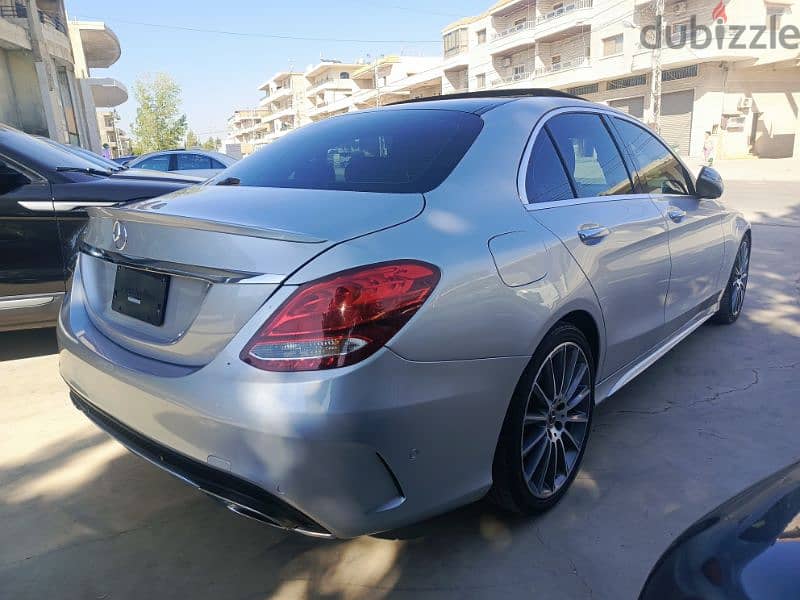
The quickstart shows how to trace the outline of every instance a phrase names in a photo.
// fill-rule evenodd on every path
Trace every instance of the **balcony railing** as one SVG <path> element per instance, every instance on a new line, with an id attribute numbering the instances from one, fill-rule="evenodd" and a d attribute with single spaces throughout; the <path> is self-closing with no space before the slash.
<path id="1" fill-rule="evenodd" d="M 538 77 L 551 74 L 582 67 L 586 67 L 590 65 L 590 59 L 587 57 L 581 57 L 575 59 L 559 62 L 546 67 L 541 67 L 535 70 L 535 76 Z"/>
<path id="2" fill-rule="evenodd" d="M 534 29 L 535 23 L 532 19 L 524 22 L 502 30 L 497 32 L 492 36 L 492 40 L 501 39 L 510 35 L 512 35 L 522 31 Z"/>
<path id="3" fill-rule="evenodd" d="M 26 5 L 20 2 L 6 2 L 0 3 L 0 17 L 27 18 L 28 14 Z M 64 23 L 59 16 L 51 14 L 38 9 L 39 19 L 42 24 L 47 24 L 51 26 L 62 33 L 67 34 L 67 29 Z"/>
<path id="4" fill-rule="evenodd" d="M 585 8 L 591 8 L 593 5 L 593 0 L 575 0 L 577 1 L 565 5 L 557 10 L 551 11 L 541 15 L 537 19 L 537 24 L 552 20 L 573 12 L 573 11 Z"/>
<path id="5" fill-rule="evenodd" d="M 534 70 L 526 70 L 526 71 L 514 73 L 511 75 L 492 80 L 491 84 L 494 88 L 494 86 L 505 85 L 510 84 L 516 82 L 528 80 L 534 77 Z"/>

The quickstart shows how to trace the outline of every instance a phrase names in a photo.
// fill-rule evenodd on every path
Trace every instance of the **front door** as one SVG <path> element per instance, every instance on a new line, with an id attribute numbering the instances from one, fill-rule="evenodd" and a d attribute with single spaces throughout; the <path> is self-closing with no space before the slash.
<path id="1" fill-rule="evenodd" d="M 0 156 L 0 328 L 20 326 L 39 321 L 38 314 L 52 313 L 65 291 L 63 264 L 58 226 L 55 216 L 49 182 Z"/>
<path id="2" fill-rule="evenodd" d="M 549 119 L 535 140 L 530 162 L 527 194 L 531 209 L 530 214 L 560 238 L 587 276 L 597 296 L 604 317 L 607 343 L 605 364 L 601 368 L 599 379 L 611 374 L 645 353 L 662 339 L 664 326 L 664 303 L 668 285 L 670 264 L 666 223 L 648 195 L 636 193 L 625 163 L 600 115 L 589 112 L 561 113 Z"/>
<path id="3" fill-rule="evenodd" d="M 669 332 L 674 331 L 714 304 L 724 283 L 721 272 L 724 250 L 723 209 L 717 200 L 699 199 L 694 193 L 694 183 L 688 171 L 664 144 L 650 132 L 631 121 L 615 118 L 614 124 L 622 140 L 630 150 L 638 166 L 642 186 L 651 196 L 660 213 L 664 216 L 669 229 L 669 242 L 672 264 L 669 288 L 665 305 L 665 321 Z"/>

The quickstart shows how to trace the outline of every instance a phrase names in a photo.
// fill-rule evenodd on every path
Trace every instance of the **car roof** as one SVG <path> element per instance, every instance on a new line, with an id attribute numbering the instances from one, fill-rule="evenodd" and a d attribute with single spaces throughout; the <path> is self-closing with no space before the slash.
<path id="1" fill-rule="evenodd" d="M 522 89 L 498 90 L 489 90 L 451 94 L 447 94 L 439 96 L 411 99 L 389 104 L 384 108 L 417 108 L 453 110 L 482 114 L 498 106 L 523 98 L 561 98 L 575 100 L 586 100 L 578 96 L 547 88 L 520 88 Z"/>

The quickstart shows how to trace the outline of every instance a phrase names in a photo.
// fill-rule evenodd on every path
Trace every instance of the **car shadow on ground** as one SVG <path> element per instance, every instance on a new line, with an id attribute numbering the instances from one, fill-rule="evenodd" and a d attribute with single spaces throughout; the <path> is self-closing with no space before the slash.
<path id="1" fill-rule="evenodd" d="M 598 407 L 585 461 L 574 487 L 552 511 L 534 518 L 511 517 L 483 501 L 398 531 L 343 541 L 314 540 L 273 529 L 233 515 L 209 499 L 119 448 L 113 441 L 97 433 L 42 448 L 22 464 L 0 468 L 0 538 L 13 541 L 0 554 L 0 587 L 10 597 L 45 597 L 57 588 L 59 598 L 301 598 L 462 597 L 634 598 L 657 557 L 684 528 L 732 494 L 796 459 L 796 401 L 800 394 L 800 228 L 763 225 L 755 227 L 751 278 L 744 315 L 733 327 L 703 326 L 617 395 Z M 46 334 L 33 333 L 41 347 L 47 349 Z"/>
<path id="2" fill-rule="evenodd" d="M 0 362 L 55 354 L 58 351 L 55 328 L 45 328 L 40 329 L 0 332 Z"/>

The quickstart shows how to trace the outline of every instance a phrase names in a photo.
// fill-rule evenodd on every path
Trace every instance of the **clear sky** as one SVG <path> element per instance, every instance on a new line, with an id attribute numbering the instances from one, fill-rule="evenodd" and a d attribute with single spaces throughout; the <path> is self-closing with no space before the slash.
<path id="1" fill-rule="evenodd" d="M 323 57 L 346 61 L 388 54 L 441 55 L 441 28 L 460 17 L 483 12 L 494 0 L 326 0 L 215 0 L 139 0 L 132 2 L 101 0 L 65 0 L 66 8 L 71 19 L 105 21 L 120 38 L 122 57 L 110 69 L 93 69 L 92 76 L 111 76 L 123 82 L 129 89 L 131 98 L 118 108 L 122 128 L 128 130 L 135 115 L 133 83 L 143 73 L 167 72 L 182 88 L 183 110 L 187 115 L 190 126 L 202 140 L 211 135 L 223 138 L 227 119 L 234 109 L 256 106 L 262 93 L 256 88 L 276 72 L 287 68 L 291 62 L 296 69 L 303 70 Z M 283 39 L 271 36 L 325 38 L 313 40 Z M 185 30 L 194 29 L 234 32 L 239 35 Z"/>

